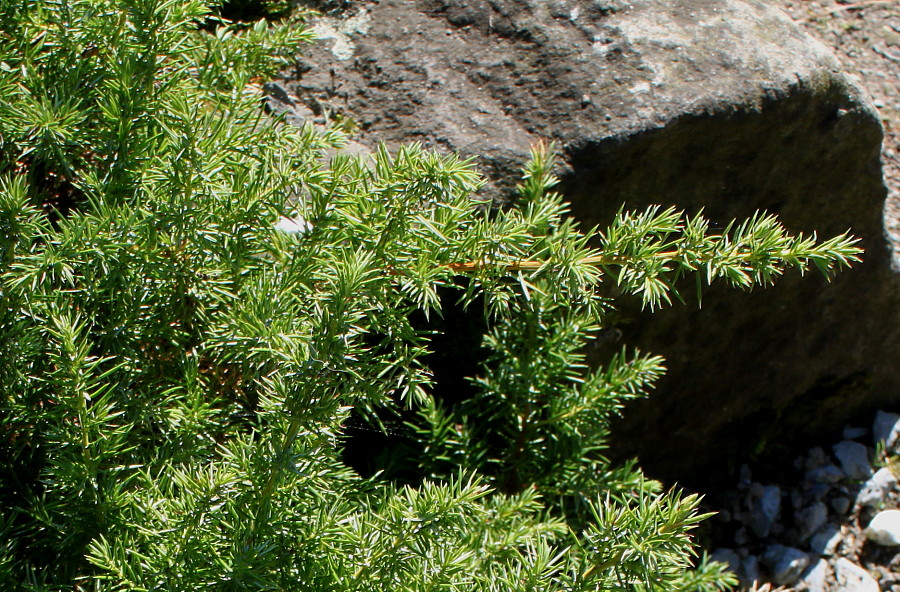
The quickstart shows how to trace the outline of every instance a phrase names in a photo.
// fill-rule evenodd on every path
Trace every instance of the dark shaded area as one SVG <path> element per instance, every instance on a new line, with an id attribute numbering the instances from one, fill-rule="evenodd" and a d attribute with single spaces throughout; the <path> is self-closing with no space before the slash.
<path id="1" fill-rule="evenodd" d="M 626 344 L 665 356 L 669 370 L 649 399 L 630 404 L 614 427 L 613 458 L 620 461 L 637 455 L 647 473 L 664 480 L 708 489 L 729 479 L 741 462 L 769 462 L 773 473 L 779 472 L 779 459 L 846 423 L 848 419 L 890 402 L 897 378 L 892 361 L 880 353 L 898 346 L 894 322 L 885 322 L 885 314 L 896 317 L 896 280 L 889 268 L 888 253 L 881 234 L 881 202 L 883 192 L 876 148 L 880 142 L 880 128 L 835 86 L 827 93 L 800 88 L 788 96 L 773 96 L 757 109 L 682 117 L 663 128 L 636 134 L 625 141 L 614 139 L 569 146 L 567 157 L 572 169 L 564 178 L 561 189 L 573 204 L 573 213 L 587 225 L 608 225 L 619 205 L 639 211 L 653 204 L 674 205 L 694 214 L 702 211 L 720 232 L 733 219 L 745 219 L 760 210 L 776 213 L 789 230 L 828 237 L 850 230 L 863 238 L 866 262 L 841 272 L 830 285 L 814 271 L 804 278 L 792 270 L 774 286 L 743 292 L 721 282 L 705 288 L 700 309 L 693 281 L 683 282 L 685 303 L 648 315 L 633 298 L 620 300 L 624 318 L 633 321 L 619 326 Z M 591 357 L 601 364 L 613 351 L 600 345 Z M 860 149 L 847 151 L 851 141 Z"/>
<path id="2" fill-rule="evenodd" d="M 288 16 L 292 9 L 291 1 L 287 0 L 227 0 L 222 3 L 217 12 L 219 16 L 230 21 L 243 22 L 254 22 L 262 19 L 271 20 L 277 20 Z"/>
<path id="3" fill-rule="evenodd" d="M 485 353 L 481 346 L 483 336 L 487 329 L 483 301 L 480 297 L 466 309 L 460 302 L 461 291 L 444 288 L 439 292 L 443 314 L 427 317 L 419 311 L 410 320 L 416 329 L 431 334 L 431 353 L 423 360 L 433 374 L 432 393 L 441 404 L 451 407 L 471 397 L 474 393 L 474 387 L 468 379 L 476 375 L 485 357 Z M 403 483 L 417 483 L 424 477 L 415 470 L 417 462 L 410 460 L 421 457 L 423 451 L 406 422 L 416 421 L 416 410 L 405 410 L 399 416 L 386 413 L 378 415 L 386 430 L 381 430 L 355 410 L 345 425 L 345 437 L 342 453 L 342 460 L 364 477 L 369 477 L 380 471 L 388 478 Z"/>
<path id="4" fill-rule="evenodd" d="M 355 409 L 344 426 L 344 435 L 341 453 L 341 460 L 364 478 L 370 478 L 380 472 L 387 480 L 405 484 L 418 484 L 423 477 L 416 469 L 416 463 L 409 460 L 417 458 L 423 453 L 409 426 L 404 425 L 403 421 L 413 419 L 411 412 L 404 412 L 399 418 L 393 415 L 380 418 L 385 429 L 378 428 Z"/>
<path id="5" fill-rule="evenodd" d="M 45 464 L 45 455 L 42 449 L 33 443 L 23 446 L 17 440 L 31 437 L 29 426 L 18 426 L 6 412 L 0 417 L 0 454 L 6 461 L 0 465 L 0 496 L 6 507 L 30 507 L 32 498 L 39 498 L 43 493 L 43 487 L 39 479 L 40 473 Z M 23 531 L 30 525 L 21 513 L 16 513 L 17 525 L 21 530 L 25 544 L 20 543 L 15 547 L 17 559 L 32 561 L 44 551 L 38 543 L 37 533 L 32 531 Z M 40 564 L 41 560 L 33 563 Z"/>
<path id="6" fill-rule="evenodd" d="M 353 0 L 224 0 L 216 11 L 218 16 L 230 21 L 250 23 L 264 19 L 270 21 L 276 21 L 288 17 L 297 10 L 307 10 L 322 14 L 339 15 L 350 9 L 353 4 Z"/>
<path id="7" fill-rule="evenodd" d="M 488 328 L 483 299 L 480 295 L 470 306 L 464 307 L 460 301 L 463 291 L 457 290 L 441 289 L 442 315 L 426 319 L 422 314 L 411 320 L 414 325 L 428 331 L 433 331 L 431 354 L 426 357 L 426 364 L 432 370 L 435 384 L 432 391 L 437 400 L 447 406 L 453 406 L 471 397 L 475 390 L 469 379 L 478 374 L 487 352 L 482 347 L 482 339 Z"/>

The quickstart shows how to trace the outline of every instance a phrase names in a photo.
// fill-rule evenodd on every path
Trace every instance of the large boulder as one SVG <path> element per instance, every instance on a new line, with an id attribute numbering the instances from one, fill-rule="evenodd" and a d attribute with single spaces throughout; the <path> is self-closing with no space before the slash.
<path id="1" fill-rule="evenodd" d="M 791 230 L 833 235 L 849 229 L 864 238 L 865 262 L 827 285 L 820 277 L 786 277 L 773 288 L 744 294 L 714 286 L 704 294 L 701 311 L 693 300 L 645 319 L 636 303 L 626 303 L 632 321 L 606 331 L 594 354 L 598 361 L 623 343 L 667 356 L 669 373 L 649 400 L 631 405 L 614 433 L 619 456 L 639 455 L 651 475 L 690 483 L 708 480 L 736 461 L 838 428 L 855 415 L 889 404 L 900 387 L 900 372 L 891 352 L 898 351 L 898 292 L 882 230 L 883 184 L 878 155 L 883 130 L 865 94 L 823 46 L 800 31 L 784 14 L 756 0 L 381 0 L 342 18 L 322 19 L 317 26 L 324 40 L 305 54 L 286 86 L 316 112 L 357 122 L 362 143 L 395 145 L 413 141 L 474 156 L 492 181 L 487 190 L 496 201 L 506 199 L 532 142 L 555 139 L 563 150 L 562 189 L 585 226 L 607 223 L 622 204 L 631 209 L 658 203 L 704 212 L 720 225 L 763 209 L 776 213 Z"/>

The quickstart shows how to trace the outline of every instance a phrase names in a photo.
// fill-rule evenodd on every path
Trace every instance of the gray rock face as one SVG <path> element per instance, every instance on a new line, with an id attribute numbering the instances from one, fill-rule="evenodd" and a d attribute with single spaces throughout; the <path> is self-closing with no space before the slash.
<path id="1" fill-rule="evenodd" d="M 882 134 L 878 117 L 860 89 L 839 71 L 838 63 L 822 45 L 801 33 L 786 16 L 759 0 L 381 0 L 342 23 L 321 25 L 329 36 L 319 47 L 305 51 L 288 89 L 315 110 L 340 114 L 358 122 L 363 144 L 416 142 L 475 156 L 491 180 L 490 195 L 501 201 L 508 196 L 532 142 L 555 139 L 563 149 L 562 188 L 584 226 L 607 223 L 623 203 L 635 209 L 659 202 L 706 213 L 718 226 L 764 209 L 778 214 L 791 230 L 833 235 L 851 229 L 863 238 L 867 262 L 828 285 L 817 278 L 786 277 L 773 289 L 744 294 L 714 286 L 704 294 L 702 311 L 690 304 L 621 327 L 624 343 L 667 356 L 669 372 L 649 402 L 634 403 L 617 426 L 615 452 L 626 458 L 637 454 L 650 473 L 679 481 L 722 473 L 708 470 L 774 442 L 784 446 L 844 425 L 847 417 L 876 405 L 900 387 L 900 377 L 885 352 L 900 347 L 897 297 L 882 236 L 881 215 L 885 193 L 877 158 Z M 641 317 L 637 302 L 625 304 L 626 313 Z M 599 346 L 595 360 L 602 364 L 609 352 Z"/>

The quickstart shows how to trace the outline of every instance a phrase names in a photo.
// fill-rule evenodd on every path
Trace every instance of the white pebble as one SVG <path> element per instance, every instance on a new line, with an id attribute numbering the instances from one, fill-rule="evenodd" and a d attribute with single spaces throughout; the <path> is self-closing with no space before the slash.
<path id="1" fill-rule="evenodd" d="M 836 592 L 880 592 L 880 588 L 876 580 L 865 570 L 845 558 L 841 557 L 834 562 L 834 569 L 837 582 Z"/>
<path id="2" fill-rule="evenodd" d="M 275 229 L 288 234 L 304 234 L 313 228 L 304 218 L 299 216 L 295 218 L 291 218 L 281 217 L 275 227 Z"/>
<path id="3" fill-rule="evenodd" d="M 890 492 L 897 484 L 897 480 L 890 468 L 884 467 L 879 470 L 870 478 L 864 483 L 856 499 L 856 503 L 863 507 L 871 507 L 876 508 L 886 500 Z"/>
<path id="4" fill-rule="evenodd" d="M 807 592 L 825 592 L 827 589 L 827 585 L 830 569 L 827 561 L 820 559 L 808 568 L 802 576 L 797 588 L 803 589 Z"/>
<path id="5" fill-rule="evenodd" d="M 900 510 L 887 510 L 878 513 L 872 520 L 864 532 L 867 539 L 880 545 L 885 546 L 900 546 Z"/>

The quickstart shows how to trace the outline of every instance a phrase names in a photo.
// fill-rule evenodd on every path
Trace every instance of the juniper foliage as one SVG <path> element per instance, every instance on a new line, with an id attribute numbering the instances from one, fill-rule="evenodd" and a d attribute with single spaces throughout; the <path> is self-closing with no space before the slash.
<path id="1" fill-rule="evenodd" d="M 602 369 L 588 370 L 580 352 L 614 307 L 609 288 L 640 296 L 650 309 L 670 303 L 684 274 L 746 287 L 769 283 L 787 268 L 817 268 L 827 275 L 858 258 L 854 239 L 790 236 L 772 216 L 760 215 L 715 234 L 704 219 L 666 208 L 621 213 L 605 230 L 580 230 L 553 189 L 552 149 L 537 147 L 522 176 L 519 207 L 488 213 L 473 196 L 483 182 L 471 163 L 411 146 L 390 154 L 382 148 L 370 161 L 324 155 L 343 141 L 339 132 L 287 126 L 262 113 L 259 81 L 282 67 L 311 35 L 295 22 L 203 29 L 210 8 L 191 0 L 0 0 L 0 542 L 0 584 L 6 590 L 491 590 L 720 590 L 734 582 L 721 566 L 698 557 L 690 532 L 700 519 L 697 497 L 663 489 L 632 465 L 612 467 L 604 456 L 608 421 L 629 398 L 644 396 L 663 368 L 659 358 L 625 350 Z M 484 301 L 489 355 L 475 383 L 478 396 L 451 406 L 434 398 L 426 359 L 432 335 L 409 318 L 443 313 L 440 291 L 453 291 L 471 308 Z M 422 454 L 415 461 L 420 481 L 404 486 L 381 475 L 363 479 L 340 459 L 349 414 L 372 419 L 405 409 Z M 275 225 L 281 216 L 305 219 L 300 232 L 282 232 Z"/>

